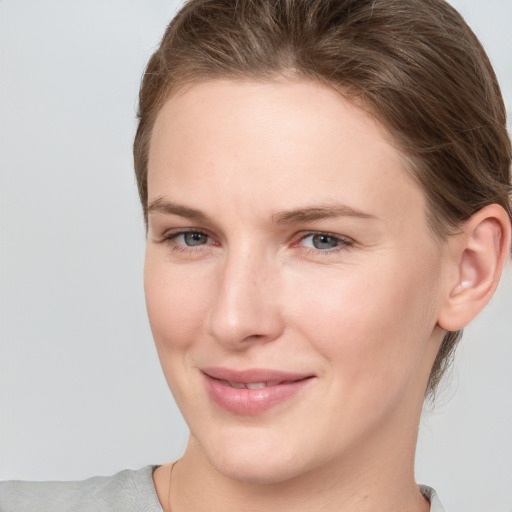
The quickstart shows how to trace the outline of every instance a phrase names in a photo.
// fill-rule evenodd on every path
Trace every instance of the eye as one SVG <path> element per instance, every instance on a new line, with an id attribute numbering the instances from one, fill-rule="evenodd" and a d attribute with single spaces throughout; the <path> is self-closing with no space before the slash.
<path id="1" fill-rule="evenodd" d="M 182 233 L 178 233 L 173 239 L 178 243 L 188 246 L 197 246 L 206 244 L 208 241 L 208 237 L 206 234 L 199 232 L 184 232 Z"/>
<path id="2" fill-rule="evenodd" d="M 332 249 L 338 246 L 341 242 L 341 240 L 333 236 L 326 234 L 317 234 L 315 235 L 310 235 L 304 239 L 310 242 L 311 246 L 317 249 L 321 250 Z"/>
<path id="3" fill-rule="evenodd" d="M 212 238 L 207 234 L 201 231 L 187 230 L 180 229 L 166 233 L 161 241 L 169 244 L 172 250 L 184 252 L 185 251 L 194 251 L 204 248 L 201 246 L 206 246 L 212 244 L 213 242 Z"/>
<path id="4" fill-rule="evenodd" d="M 352 245 L 353 242 L 349 239 L 331 234 L 327 233 L 320 233 L 310 233 L 303 236 L 299 242 L 299 245 L 308 249 L 324 252 L 330 252 L 344 249 Z"/>

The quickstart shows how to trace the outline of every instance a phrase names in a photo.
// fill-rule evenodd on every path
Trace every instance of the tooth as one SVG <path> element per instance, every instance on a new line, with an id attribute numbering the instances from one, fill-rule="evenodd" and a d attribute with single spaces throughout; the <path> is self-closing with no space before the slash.
<path id="1" fill-rule="evenodd" d="M 266 383 L 264 382 L 260 382 L 256 383 L 247 383 L 246 385 L 247 389 L 258 389 L 266 387 Z"/>
<path id="2" fill-rule="evenodd" d="M 237 389 L 241 389 L 245 388 L 245 384 L 244 383 L 234 382 L 229 382 L 230 386 Z"/>

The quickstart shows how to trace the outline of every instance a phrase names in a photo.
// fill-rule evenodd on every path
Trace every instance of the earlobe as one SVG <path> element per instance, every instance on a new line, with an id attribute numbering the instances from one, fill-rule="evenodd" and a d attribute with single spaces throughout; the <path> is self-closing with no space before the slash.
<path id="1" fill-rule="evenodd" d="M 448 280 L 446 298 L 442 305 L 438 320 L 438 325 L 448 331 L 455 331 L 461 329 L 474 319 L 490 300 L 498 284 L 505 263 L 510 253 L 511 226 L 509 216 L 501 206 L 493 204 L 485 207 L 472 216 L 463 226 L 463 232 L 447 242 L 452 245 L 451 252 L 452 258 L 451 263 L 454 267 L 450 280 Z"/>

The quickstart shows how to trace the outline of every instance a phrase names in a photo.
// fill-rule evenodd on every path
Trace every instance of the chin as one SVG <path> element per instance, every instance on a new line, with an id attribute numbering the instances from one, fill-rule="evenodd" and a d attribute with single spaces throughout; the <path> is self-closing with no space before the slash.
<path id="1" fill-rule="evenodd" d="M 254 484 L 280 484 L 291 480 L 299 476 L 302 472 L 298 466 L 291 461 L 288 463 L 282 460 L 276 461 L 263 461 L 251 462 L 247 460 L 231 460 L 224 459 L 219 464 L 215 464 L 216 469 L 226 477 L 236 481 Z"/>
<path id="2" fill-rule="evenodd" d="M 241 440 L 238 436 L 229 435 L 223 436 L 225 439 L 216 439 L 211 446 L 202 444 L 203 452 L 213 467 L 228 478 L 243 482 L 262 484 L 281 483 L 292 479 L 303 473 L 308 465 L 304 446 L 300 446 L 288 438 L 274 435 L 269 430 L 260 433 L 254 432 L 250 435 L 245 434 Z"/>

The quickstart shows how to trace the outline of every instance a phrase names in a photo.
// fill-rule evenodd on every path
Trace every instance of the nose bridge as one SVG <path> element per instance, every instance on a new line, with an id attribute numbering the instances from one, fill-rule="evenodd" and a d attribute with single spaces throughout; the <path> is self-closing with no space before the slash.
<path id="1" fill-rule="evenodd" d="M 282 329 L 281 316 L 277 301 L 277 294 L 278 282 L 275 266 L 272 261 L 261 247 L 255 248 L 249 242 L 228 250 L 217 286 L 217 293 L 212 302 L 209 318 L 209 334 L 220 343 L 231 348 L 242 349 L 254 341 L 265 342 L 272 341 L 279 336 Z"/>

